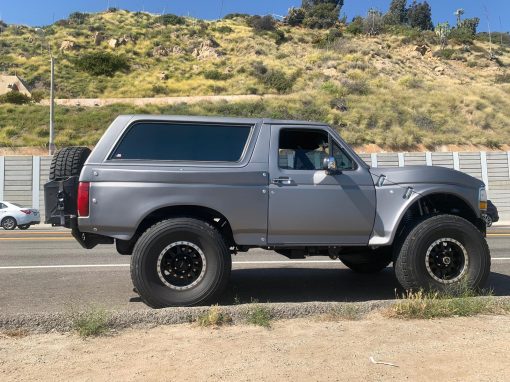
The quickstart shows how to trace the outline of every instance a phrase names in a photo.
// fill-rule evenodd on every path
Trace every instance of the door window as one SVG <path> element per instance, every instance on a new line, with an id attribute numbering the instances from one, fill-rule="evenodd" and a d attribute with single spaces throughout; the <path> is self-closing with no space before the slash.
<path id="1" fill-rule="evenodd" d="M 319 130 L 304 130 L 282 129 L 279 136 L 278 159 L 279 167 L 283 169 L 294 170 L 321 170 L 323 167 L 323 159 L 329 156 L 328 135 L 326 132 Z"/>
<path id="2" fill-rule="evenodd" d="M 344 150 L 335 143 L 333 143 L 333 157 L 335 158 L 336 166 L 337 169 L 343 171 L 354 170 L 356 167 L 355 162 L 346 154 Z"/>

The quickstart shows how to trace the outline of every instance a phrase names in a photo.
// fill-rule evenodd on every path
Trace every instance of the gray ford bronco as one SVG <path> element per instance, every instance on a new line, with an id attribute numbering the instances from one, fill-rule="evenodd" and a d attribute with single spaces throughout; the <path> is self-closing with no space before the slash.
<path id="1" fill-rule="evenodd" d="M 46 220 L 56 226 L 69 227 L 78 242 L 88 250 L 99 244 L 114 244 L 121 255 L 131 255 L 131 276 L 135 289 L 146 304 L 155 308 L 204 304 L 215 302 L 229 280 L 232 254 L 255 248 L 269 249 L 290 258 L 320 255 L 338 259 L 355 272 L 376 273 L 393 263 L 397 279 L 405 290 L 426 289 L 443 290 L 460 282 L 476 289 L 484 284 L 490 271 L 490 253 L 485 238 L 485 226 L 482 216 L 488 203 L 484 183 L 463 173 L 440 167 L 414 166 L 394 168 L 369 168 L 333 129 L 322 123 L 278 120 L 167 116 L 126 115 L 116 118 L 92 152 L 85 147 L 69 147 L 56 152 L 52 161 L 49 181 L 45 186 Z"/>

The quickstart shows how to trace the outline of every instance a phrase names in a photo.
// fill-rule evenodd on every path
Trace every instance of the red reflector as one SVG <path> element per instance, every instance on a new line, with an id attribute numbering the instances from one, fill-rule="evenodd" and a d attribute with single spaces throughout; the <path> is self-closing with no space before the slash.
<path id="1" fill-rule="evenodd" d="M 78 216 L 82 217 L 86 217 L 89 216 L 89 193 L 90 183 L 88 182 L 80 182 L 79 185 L 78 189 L 77 204 Z"/>
<path id="2" fill-rule="evenodd" d="M 31 210 L 23 210 L 23 209 L 20 211 L 28 215 L 31 214 Z"/>

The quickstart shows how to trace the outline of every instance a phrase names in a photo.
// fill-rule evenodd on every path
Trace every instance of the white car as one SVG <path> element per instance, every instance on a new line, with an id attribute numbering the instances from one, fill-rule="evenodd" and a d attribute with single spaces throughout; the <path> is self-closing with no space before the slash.
<path id="1" fill-rule="evenodd" d="M 39 210 L 35 209 L 21 207 L 21 206 L 16 204 L 3 201 L 0 201 L 0 225 L 6 230 L 13 230 L 17 227 L 22 230 L 28 229 L 32 225 L 40 223 L 40 215 Z"/>

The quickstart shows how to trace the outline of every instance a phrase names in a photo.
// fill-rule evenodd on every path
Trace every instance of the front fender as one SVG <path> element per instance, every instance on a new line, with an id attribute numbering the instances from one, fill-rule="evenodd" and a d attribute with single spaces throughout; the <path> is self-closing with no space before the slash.
<path id="1" fill-rule="evenodd" d="M 374 246 L 392 245 L 398 228 L 407 210 L 419 199 L 434 194 L 445 194 L 457 197 L 465 202 L 473 211 L 477 217 L 481 216 L 478 206 L 478 196 L 479 190 L 455 185 L 433 184 L 405 185 L 407 184 L 391 184 L 376 188 L 377 207 L 373 232 L 369 241 L 369 245 Z M 410 186 L 413 190 L 411 194 L 407 193 Z"/>

